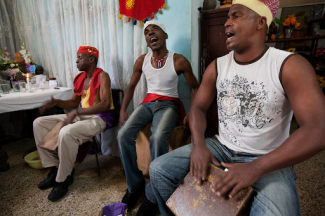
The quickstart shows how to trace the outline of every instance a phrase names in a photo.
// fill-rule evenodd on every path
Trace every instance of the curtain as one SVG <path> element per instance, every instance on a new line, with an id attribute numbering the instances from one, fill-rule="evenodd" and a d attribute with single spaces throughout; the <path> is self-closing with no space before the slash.
<path id="1" fill-rule="evenodd" d="M 1 15 L 0 22 L 0 46 L 2 50 L 3 51 L 4 51 L 4 47 L 7 47 L 9 53 L 13 54 L 20 50 L 21 45 L 20 44 L 18 30 L 15 25 L 14 6 L 13 8 L 14 2 L 11 0 L 0 0 L 0 17 Z"/>
<path id="2" fill-rule="evenodd" d="M 119 13 L 119 0 L 1 0 L 1 6 L 6 5 L 12 6 L 10 10 L 5 10 L 1 9 L 1 20 L 2 20 L 0 32 L 10 32 L 10 28 L 12 33 L 6 33 L 5 40 L 0 39 L 0 46 L 14 47 L 15 51 L 9 50 L 13 53 L 19 51 L 21 45 L 15 46 L 16 41 L 13 35 L 16 31 L 19 37 L 25 42 L 25 46 L 31 53 L 32 58 L 34 62 L 43 66 L 46 74 L 50 77 L 56 77 L 60 85 L 73 88 L 73 79 L 79 72 L 76 66 L 76 53 L 80 45 L 87 45 L 96 47 L 99 51 L 99 57 L 98 66 L 108 73 L 111 79 L 112 88 L 121 89 L 125 91 L 132 75 L 134 62 L 141 55 L 147 53 L 147 47 L 143 32 L 143 28 L 139 24 L 135 25 L 131 22 L 123 23 L 122 19 L 118 19 Z M 129 108 L 131 111 L 139 105 L 145 96 L 146 92 L 146 87 L 145 78 L 142 76 L 135 91 L 133 102 Z M 8 16 L 11 25 L 4 29 L 2 23 L 8 23 Z"/>

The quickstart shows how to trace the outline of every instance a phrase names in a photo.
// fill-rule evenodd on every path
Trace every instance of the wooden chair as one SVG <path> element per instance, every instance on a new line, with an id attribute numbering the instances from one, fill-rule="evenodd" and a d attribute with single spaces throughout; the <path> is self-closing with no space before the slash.
<path id="1" fill-rule="evenodd" d="M 97 167 L 98 174 L 100 177 L 100 169 L 98 157 L 98 146 L 102 145 L 100 144 L 102 143 L 98 143 L 96 139 L 96 137 L 95 135 L 92 139 L 92 141 L 89 141 L 83 144 L 79 147 L 78 153 L 76 161 L 80 163 L 83 161 L 90 149 L 93 143 L 95 148 L 95 152 Z M 111 128 L 118 126 L 120 111 L 121 108 L 124 95 L 124 93 L 122 90 L 118 89 L 112 89 L 112 93 L 113 101 L 115 109 L 112 111 L 114 116 L 114 122 Z"/>

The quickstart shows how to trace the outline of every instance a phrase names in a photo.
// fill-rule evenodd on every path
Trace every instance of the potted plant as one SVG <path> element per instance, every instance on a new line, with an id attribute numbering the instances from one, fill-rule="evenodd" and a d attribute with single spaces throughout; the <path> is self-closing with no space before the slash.
<path id="1" fill-rule="evenodd" d="M 17 77 L 15 76 L 19 73 L 18 77 L 21 79 L 25 79 L 23 78 L 26 77 L 26 73 L 30 73 L 29 66 L 35 64 L 31 58 L 31 56 L 30 52 L 26 49 L 25 48 L 24 42 L 20 39 L 21 45 L 21 50 L 13 55 L 17 58 L 14 60 L 10 58 L 10 54 L 7 50 L 7 47 L 4 47 L 4 51 L 3 52 L 0 47 L 0 51 L 0 71 L 5 71 L 5 72 L 8 77 L 10 76 L 11 81 L 15 81 Z"/>
<path id="2" fill-rule="evenodd" d="M 284 28 L 285 38 L 291 38 L 291 35 L 294 29 L 296 29 L 300 26 L 301 22 L 309 13 L 306 13 L 297 19 L 297 16 L 294 14 L 290 15 L 289 14 L 285 20 L 284 18 L 281 20 L 277 18 L 274 18 L 274 21 L 278 24 L 283 26 Z"/>

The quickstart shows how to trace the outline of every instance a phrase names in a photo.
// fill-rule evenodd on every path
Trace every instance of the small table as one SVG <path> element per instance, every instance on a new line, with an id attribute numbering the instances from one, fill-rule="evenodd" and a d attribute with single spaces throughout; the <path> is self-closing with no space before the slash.
<path id="1" fill-rule="evenodd" d="M 73 94 L 73 90 L 70 88 L 65 87 L 61 87 L 57 89 L 38 90 L 32 93 L 26 92 L 13 92 L 13 90 L 11 90 L 9 94 L 1 94 L 0 101 L 0 113 L 12 112 L 14 111 L 23 110 L 27 110 L 41 107 L 45 102 L 50 100 L 52 95 L 55 99 L 57 99 L 66 100 L 71 99 Z"/>
<path id="2" fill-rule="evenodd" d="M 41 107 L 45 102 L 50 100 L 52 95 L 56 99 L 66 100 L 72 98 L 73 92 L 72 88 L 61 87 L 58 89 L 38 90 L 32 93 L 28 92 L 15 92 L 12 90 L 7 94 L 1 94 L 0 101 L 0 116 L 10 121 L 10 112 L 33 109 Z M 6 164 L 8 158 L 6 152 L 0 151 L 2 159 L 6 159 L 4 164 Z M 8 123 L 8 122 L 1 119 L 1 125 Z M 7 129 L 11 132 L 15 130 L 12 128 Z M 1 142 L 0 144 L 0 150 L 1 148 Z M 7 113 L 5 114 L 1 114 L 2 113 Z"/>

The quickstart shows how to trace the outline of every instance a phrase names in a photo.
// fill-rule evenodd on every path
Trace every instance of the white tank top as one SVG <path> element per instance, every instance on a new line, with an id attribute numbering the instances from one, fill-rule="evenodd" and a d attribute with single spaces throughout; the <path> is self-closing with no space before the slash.
<path id="1" fill-rule="evenodd" d="M 158 69 L 154 68 L 151 63 L 152 52 L 148 52 L 145 57 L 142 67 L 142 70 L 145 75 L 147 83 L 148 89 L 148 93 L 158 94 L 164 96 L 179 98 L 178 93 L 178 81 L 179 77 L 176 72 L 175 70 L 173 58 L 174 54 L 173 52 L 169 51 L 169 53 L 165 63 L 163 67 Z"/>
<path id="2" fill-rule="evenodd" d="M 235 151 L 244 152 L 254 154 L 266 154 L 272 151 L 278 147 L 288 138 L 290 129 L 290 122 L 292 118 L 293 112 L 289 101 L 280 82 L 279 75 L 282 65 L 291 53 L 270 47 L 261 58 L 254 62 L 246 65 L 238 64 L 234 59 L 234 52 L 232 51 L 227 55 L 217 59 L 217 68 L 218 72 L 217 85 L 217 97 L 219 121 L 219 135 L 216 135 L 220 142 Z"/>

